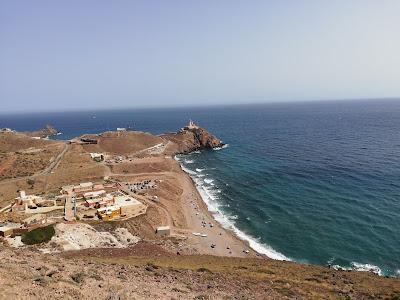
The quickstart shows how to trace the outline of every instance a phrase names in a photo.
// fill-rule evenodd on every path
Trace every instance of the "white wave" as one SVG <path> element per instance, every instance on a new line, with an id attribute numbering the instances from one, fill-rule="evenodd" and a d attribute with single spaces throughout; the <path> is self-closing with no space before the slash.
<path id="1" fill-rule="evenodd" d="M 205 170 L 205 169 L 196 168 L 196 170 L 195 168 L 196 172 L 201 172 Z"/>
<path id="2" fill-rule="evenodd" d="M 212 183 L 214 181 L 215 180 L 211 179 L 206 178 L 205 180 L 204 178 L 204 182 L 208 184 Z"/>
<path id="3" fill-rule="evenodd" d="M 185 160 L 184 162 L 187 164 L 191 164 L 194 163 L 194 160 Z"/>
<path id="4" fill-rule="evenodd" d="M 202 153 L 198 150 L 193 152 L 193 153 L 200 154 L 198 153 Z"/>
<path id="5" fill-rule="evenodd" d="M 369 264 L 363 264 L 355 262 L 352 262 L 351 265 L 352 265 L 352 269 L 357 271 L 370 272 L 377 274 L 381 276 L 382 274 L 382 273 L 381 269 L 377 266 Z"/>
<path id="6" fill-rule="evenodd" d="M 400 269 L 399 269 L 395 271 L 396 277 L 400 277 Z"/>
<path id="7" fill-rule="evenodd" d="M 217 194 L 221 193 L 221 190 L 217 189 L 213 187 L 206 187 L 203 183 L 203 181 L 198 177 L 202 177 L 200 175 L 182 166 L 182 169 L 190 175 L 197 175 L 192 177 L 192 178 L 196 184 L 196 187 L 203 200 L 206 204 L 209 211 L 212 213 L 215 220 L 222 225 L 223 228 L 233 231 L 236 236 L 243 240 L 248 242 L 250 247 L 257 252 L 265 255 L 270 258 L 278 260 L 285 260 L 289 261 L 290 259 L 284 255 L 276 251 L 269 246 L 261 242 L 257 239 L 247 234 L 243 231 L 236 227 L 234 221 L 237 216 L 230 216 L 223 213 L 220 209 L 221 205 L 216 201 L 219 199 Z M 197 172 L 200 172 L 205 169 L 196 169 Z"/>
<path id="8" fill-rule="evenodd" d="M 335 270 L 343 270 L 347 271 L 348 270 L 352 270 L 352 268 L 350 267 L 343 267 L 339 265 L 332 265 L 331 268 L 333 268 Z"/>
<path id="9" fill-rule="evenodd" d="M 214 151 L 218 151 L 226 148 L 229 147 L 229 144 L 225 144 L 221 147 L 217 147 L 213 148 Z"/>
<path id="10" fill-rule="evenodd" d="M 207 176 L 204 174 L 198 174 L 197 177 L 201 178 Z"/>
<path id="11" fill-rule="evenodd" d="M 376 274 L 380 276 L 382 276 L 382 272 L 380 268 L 377 266 L 369 264 L 363 264 L 355 262 L 352 262 L 350 267 L 345 267 L 338 265 L 332 265 L 331 268 L 337 270 L 348 271 L 352 270 L 353 271 L 367 272 L 371 272 Z M 332 259 L 328 261 L 329 266 L 333 261 L 334 260 L 332 257 Z"/>
<path id="12" fill-rule="evenodd" d="M 185 166 L 181 165 L 182 170 L 191 175 L 196 175 L 197 173 L 196 172 L 184 167 Z"/>

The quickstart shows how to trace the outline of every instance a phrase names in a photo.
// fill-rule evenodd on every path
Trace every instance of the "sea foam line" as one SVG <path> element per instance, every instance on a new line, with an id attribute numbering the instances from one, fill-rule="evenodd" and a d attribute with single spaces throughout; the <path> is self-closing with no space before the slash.
<path id="1" fill-rule="evenodd" d="M 214 194 L 221 191 L 205 187 L 201 179 L 199 178 L 198 173 L 183 166 L 179 158 L 175 157 L 176 160 L 180 163 L 182 170 L 186 172 L 193 180 L 197 184 L 195 185 L 204 203 L 206 203 L 208 209 L 212 214 L 214 218 L 223 228 L 234 232 L 235 235 L 242 240 L 247 241 L 252 249 L 261 254 L 263 254 L 270 258 L 277 260 L 285 260 L 289 261 L 290 259 L 281 253 L 278 252 L 269 246 L 265 244 L 260 242 L 255 238 L 247 234 L 238 228 L 237 229 L 236 225 L 234 221 L 235 217 L 232 217 L 224 214 L 219 208 L 219 203 L 217 202 L 218 196 Z M 205 169 L 198 169 L 202 171 Z"/>
<path id="2" fill-rule="evenodd" d="M 349 267 L 345 267 L 338 265 L 332 265 L 332 268 L 336 270 L 352 271 L 365 272 L 371 272 L 381 276 L 383 275 L 382 270 L 377 266 L 369 264 L 364 264 L 355 262 L 351 262 L 351 266 Z"/>

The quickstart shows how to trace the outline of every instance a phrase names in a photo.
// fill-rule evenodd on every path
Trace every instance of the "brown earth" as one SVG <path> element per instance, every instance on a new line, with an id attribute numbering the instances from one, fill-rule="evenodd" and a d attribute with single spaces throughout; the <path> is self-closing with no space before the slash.
<path id="1" fill-rule="evenodd" d="M 149 243 L 140 243 L 134 247 L 125 249 L 95 249 L 70 252 L 62 254 L 43 254 L 34 249 L 14 250 L 0 246 L 0 257 L 2 264 L 0 271 L 0 299 L 155 299 L 396 299 L 400 293 L 400 281 L 395 279 L 379 277 L 371 274 L 331 270 L 323 267 L 303 265 L 289 262 L 282 262 L 266 259 L 252 259 L 228 258 L 198 255 L 194 256 L 175 255 L 167 252 L 159 246 Z"/>
<path id="2" fill-rule="evenodd" d="M 83 138 L 97 139 L 98 144 L 84 145 L 83 149 L 88 152 L 104 152 L 112 154 L 120 155 L 133 154 L 144 149 L 151 147 L 164 142 L 164 140 L 159 137 L 152 135 L 148 133 L 133 131 L 123 131 L 119 132 L 106 132 L 99 135 L 84 135 Z"/>

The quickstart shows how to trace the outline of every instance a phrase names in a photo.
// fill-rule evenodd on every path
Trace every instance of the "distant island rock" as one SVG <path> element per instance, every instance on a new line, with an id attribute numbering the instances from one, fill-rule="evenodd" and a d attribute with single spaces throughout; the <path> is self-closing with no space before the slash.
<path id="1" fill-rule="evenodd" d="M 46 125 L 44 128 L 34 131 L 23 132 L 24 134 L 32 137 L 36 137 L 45 138 L 51 136 L 56 135 L 59 133 L 57 129 L 50 125 Z"/>

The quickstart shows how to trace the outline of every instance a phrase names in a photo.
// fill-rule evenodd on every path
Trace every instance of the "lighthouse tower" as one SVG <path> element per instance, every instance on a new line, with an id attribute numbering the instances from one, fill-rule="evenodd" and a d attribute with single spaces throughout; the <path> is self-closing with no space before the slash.
<path id="1" fill-rule="evenodd" d="M 199 128 L 190 118 L 188 125 L 185 127 L 188 129 L 195 129 Z"/>

